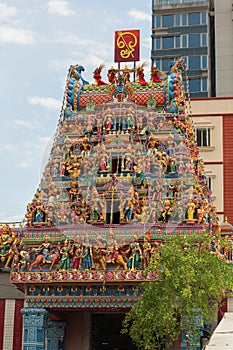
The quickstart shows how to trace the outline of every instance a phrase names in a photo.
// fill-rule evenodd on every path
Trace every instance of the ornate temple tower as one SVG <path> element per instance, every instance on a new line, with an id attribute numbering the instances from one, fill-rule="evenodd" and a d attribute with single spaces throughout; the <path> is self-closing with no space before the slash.
<path id="1" fill-rule="evenodd" d="M 198 233 L 208 230 L 218 230 L 211 201 L 211 194 L 207 187 L 203 163 L 199 158 L 191 120 L 186 114 L 182 75 L 185 69 L 184 63 L 182 59 L 174 63 L 168 76 L 163 75 L 156 67 L 152 67 L 149 82 L 144 78 L 143 65 L 136 68 L 137 82 L 131 82 L 132 71 L 126 67 L 122 69 L 111 67 L 108 71 L 108 82 L 102 81 L 100 65 L 94 72 L 95 84 L 90 84 L 82 78 L 83 66 L 70 66 L 66 83 L 64 101 L 53 146 L 39 186 L 31 202 L 27 206 L 25 221 L 20 230 L 11 230 L 8 226 L 1 232 L 1 247 L 2 265 L 11 268 L 11 282 L 24 292 L 27 307 L 22 310 L 24 330 L 23 349 L 112 349 L 135 349 L 129 340 L 119 335 L 121 321 L 124 313 L 131 308 L 139 296 L 136 286 L 142 281 L 150 281 L 156 279 L 156 274 L 147 272 L 148 263 L 159 242 L 174 235 Z M 107 326 L 112 323 L 111 333 Z"/>

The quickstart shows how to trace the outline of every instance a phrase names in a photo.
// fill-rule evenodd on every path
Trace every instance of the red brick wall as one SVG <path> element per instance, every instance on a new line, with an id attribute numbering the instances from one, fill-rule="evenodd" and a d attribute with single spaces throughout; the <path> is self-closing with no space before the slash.
<path id="1" fill-rule="evenodd" d="M 223 162 L 224 172 L 224 215 L 228 218 L 228 222 L 233 225 L 233 115 L 225 115 L 223 118 Z"/>

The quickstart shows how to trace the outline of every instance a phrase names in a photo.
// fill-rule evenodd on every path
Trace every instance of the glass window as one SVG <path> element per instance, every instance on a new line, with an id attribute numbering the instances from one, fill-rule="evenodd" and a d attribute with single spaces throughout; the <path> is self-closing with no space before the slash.
<path id="1" fill-rule="evenodd" d="M 213 181 L 212 177 L 206 177 L 207 185 L 210 191 L 211 189 L 212 191 L 212 179 Z"/>
<path id="2" fill-rule="evenodd" d="M 162 18 L 162 27 L 170 27 L 174 26 L 174 15 L 163 15 Z"/>
<path id="3" fill-rule="evenodd" d="M 187 16 L 184 12 L 182 15 L 182 23 L 183 27 L 185 25 L 187 25 Z"/>
<path id="4" fill-rule="evenodd" d="M 187 56 L 183 56 L 183 59 L 185 63 L 185 65 L 187 65 L 188 59 L 188 57 Z"/>
<path id="5" fill-rule="evenodd" d="M 160 28 L 161 26 L 161 16 L 156 16 L 156 28 Z"/>
<path id="6" fill-rule="evenodd" d="M 180 48 L 180 36 L 176 36 L 176 48 Z"/>
<path id="7" fill-rule="evenodd" d="M 156 65 L 158 69 L 162 69 L 160 67 L 160 62 L 161 64 L 160 59 L 156 59 Z"/>
<path id="8" fill-rule="evenodd" d="M 156 39 L 156 48 L 158 51 L 161 47 L 160 46 L 161 39 L 162 38 L 158 37 Z"/>
<path id="9" fill-rule="evenodd" d="M 202 64 L 201 68 L 206 69 L 207 67 L 207 56 L 202 56 Z"/>
<path id="10" fill-rule="evenodd" d="M 193 92 L 200 92 L 201 90 L 201 83 L 200 79 L 193 79 L 195 80 L 190 80 L 189 83 L 189 87 L 190 93 Z"/>
<path id="11" fill-rule="evenodd" d="M 170 66 L 172 59 L 162 59 L 162 70 L 165 71 L 170 71 Z"/>
<path id="12" fill-rule="evenodd" d="M 164 5 L 176 4 L 185 3 L 206 2 L 206 0 L 153 0 L 152 2 L 153 6 Z"/>
<path id="13" fill-rule="evenodd" d="M 200 24 L 200 12 L 194 12 L 192 13 L 188 13 L 188 25 L 196 25 Z"/>
<path id="14" fill-rule="evenodd" d="M 180 26 L 180 14 L 176 14 L 176 26 Z"/>
<path id="15" fill-rule="evenodd" d="M 207 24 L 206 17 L 206 12 L 202 12 L 202 24 Z"/>
<path id="16" fill-rule="evenodd" d="M 201 68 L 200 63 L 200 56 L 189 56 L 189 69 L 199 69 Z"/>
<path id="17" fill-rule="evenodd" d="M 197 146 L 202 147 L 209 147 L 210 145 L 210 128 L 197 128 L 195 131 L 196 136 L 196 140 Z"/>
<path id="18" fill-rule="evenodd" d="M 207 91 L 207 78 L 203 78 L 202 81 L 202 91 Z"/>
<path id="19" fill-rule="evenodd" d="M 183 48 L 187 47 L 187 35 L 183 35 L 182 38 L 182 46 Z"/>
<path id="20" fill-rule="evenodd" d="M 206 34 L 202 34 L 202 46 L 207 46 L 207 35 Z"/>
<path id="21" fill-rule="evenodd" d="M 200 45 L 200 34 L 190 34 L 189 37 L 189 47 L 199 47 Z"/>
<path id="22" fill-rule="evenodd" d="M 186 80 L 183 80 L 184 91 L 187 92 L 187 84 Z"/>
<path id="23" fill-rule="evenodd" d="M 169 49 L 174 48 L 174 38 L 173 36 L 171 37 L 163 37 L 162 40 L 162 49 Z"/>

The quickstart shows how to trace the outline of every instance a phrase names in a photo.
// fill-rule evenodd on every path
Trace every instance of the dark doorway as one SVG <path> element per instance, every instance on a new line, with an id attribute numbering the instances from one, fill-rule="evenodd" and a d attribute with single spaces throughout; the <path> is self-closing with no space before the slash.
<path id="1" fill-rule="evenodd" d="M 112 158 L 111 165 L 111 173 L 114 174 L 120 174 L 122 171 L 122 160 L 119 156 L 118 158 Z"/>
<path id="2" fill-rule="evenodd" d="M 134 350 L 138 349 L 132 344 L 131 338 L 127 335 L 121 333 L 122 326 L 122 322 L 124 318 L 124 314 L 116 314 L 113 313 L 109 314 L 92 314 L 92 345 L 91 350 Z"/>
<path id="3" fill-rule="evenodd" d="M 120 222 L 120 213 L 119 209 L 120 201 L 116 200 L 112 200 L 114 201 L 107 201 L 106 204 L 106 224 L 119 224 Z"/>

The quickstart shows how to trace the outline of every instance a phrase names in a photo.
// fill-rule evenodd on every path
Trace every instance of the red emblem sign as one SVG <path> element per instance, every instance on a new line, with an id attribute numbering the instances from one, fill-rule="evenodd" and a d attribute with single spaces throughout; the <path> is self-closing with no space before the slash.
<path id="1" fill-rule="evenodd" d="M 139 61 L 140 59 L 140 31 L 138 30 L 123 30 L 121 31 L 116 31 L 115 34 L 115 62 L 122 62 Z"/>

